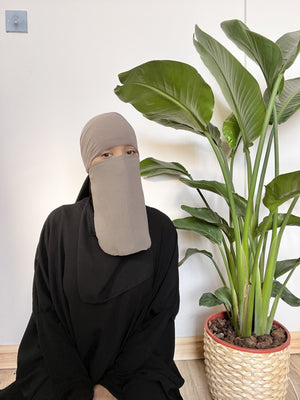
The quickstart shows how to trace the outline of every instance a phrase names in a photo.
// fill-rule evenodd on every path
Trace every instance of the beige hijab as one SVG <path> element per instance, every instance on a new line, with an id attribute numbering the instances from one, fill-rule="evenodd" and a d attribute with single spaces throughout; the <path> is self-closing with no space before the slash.
<path id="1" fill-rule="evenodd" d="M 135 133 L 130 124 L 119 113 L 105 113 L 92 118 L 83 128 L 80 140 L 81 152 L 83 161 L 90 178 L 94 213 L 95 230 L 99 245 L 104 252 L 111 255 L 124 255 L 133 254 L 148 249 L 151 245 L 144 197 L 141 182 L 138 156 L 124 155 L 99 161 L 92 164 L 94 158 L 109 148 L 119 145 L 131 145 L 137 149 L 137 143 Z"/>

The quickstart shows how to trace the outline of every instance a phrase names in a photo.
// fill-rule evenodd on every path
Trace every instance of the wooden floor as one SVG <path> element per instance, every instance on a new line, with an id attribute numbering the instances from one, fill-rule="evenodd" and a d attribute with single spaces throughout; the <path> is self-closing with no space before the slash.
<path id="1" fill-rule="evenodd" d="M 187 361 L 175 361 L 181 373 L 185 380 L 185 383 L 181 390 L 181 393 L 184 400 L 211 400 L 211 398 L 207 386 L 205 378 L 203 360 L 191 360 Z M 290 373 L 290 377 L 299 396 L 300 396 L 300 354 L 291 356 Z M 15 369 L 8 369 L 6 370 L 0 370 L 0 389 L 6 386 L 15 380 Z M 289 386 L 287 400 L 296 400 L 297 398 L 290 382 Z"/>

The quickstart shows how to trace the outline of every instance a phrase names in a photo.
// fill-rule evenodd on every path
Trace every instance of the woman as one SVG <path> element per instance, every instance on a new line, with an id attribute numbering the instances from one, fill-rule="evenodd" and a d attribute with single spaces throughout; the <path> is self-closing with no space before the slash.
<path id="1" fill-rule="evenodd" d="M 88 175 L 75 204 L 62 206 L 51 213 L 44 224 L 36 254 L 33 293 L 33 311 L 19 349 L 16 382 L 0 392 L 0 399 L 11 400 L 171 400 L 182 399 L 178 388 L 184 383 L 173 361 L 174 345 L 174 319 L 178 311 L 179 304 L 176 231 L 168 217 L 155 209 L 145 206 L 139 171 L 139 160 L 135 133 L 127 121 L 118 113 L 107 113 L 95 117 L 86 124 L 81 135 L 81 153 Z"/>

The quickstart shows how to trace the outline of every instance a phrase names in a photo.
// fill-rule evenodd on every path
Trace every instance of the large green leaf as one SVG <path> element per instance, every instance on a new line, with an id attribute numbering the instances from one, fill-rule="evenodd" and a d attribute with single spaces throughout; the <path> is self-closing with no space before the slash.
<path id="1" fill-rule="evenodd" d="M 226 34 L 240 49 L 260 66 L 266 80 L 268 87 L 271 91 L 282 66 L 282 55 L 279 46 L 267 38 L 250 30 L 241 20 L 229 20 L 221 23 L 221 27 Z"/>
<path id="2" fill-rule="evenodd" d="M 181 176 L 186 175 L 184 176 L 189 176 L 189 174 L 185 167 L 180 164 L 176 162 L 167 162 L 163 161 L 153 158 L 146 158 L 140 162 L 140 168 L 141 176 L 146 177 L 150 177 L 164 174 L 169 175 Z"/>
<path id="3" fill-rule="evenodd" d="M 115 87 L 115 92 L 120 99 L 131 104 L 147 118 L 163 125 L 172 127 L 176 129 L 183 129 L 198 133 L 204 132 L 203 131 L 211 119 L 214 103 L 214 98 L 211 89 L 194 68 L 187 64 L 175 61 L 161 60 L 157 60 L 148 62 L 132 69 L 119 75 L 120 82 L 124 85 Z"/>
<path id="4" fill-rule="evenodd" d="M 285 260 L 277 261 L 276 266 L 274 277 L 276 279 L 281 276 L 290 271 L 297 266 L 300 265 L 300 258 L 296 259 L 289 259 Z"/>
<path id="5" fill-rule="evenodd" d="M 179 180 L 191 187 L 210 191 L 219 195 L 223 197 L 228 204 L 229 204 L 228 192 L 225 184 L 220 182 L 215 181 L 197 180 L 193 180 L 182 178 Z M 233 194 L 238 216 L 244 216 L 247 205 L 247 201 L 242 197 L 235 193 Z"/>
<path id="6" fill-rule="evenodd" d="M 192 216 L 200 220 L 214 225 L 222 229 L 222 230 L 227 236 L 232 243 L 234 240 L 234 235 L 233 228 L 230 228 L 226 220 L 219 216 L 217 213 L 210 209 L 206 208 L 198 208 L 182 205 L 181 208 Z"/>
<path id="7" fill-rule="evenodd" d="M 178 229 L 193 231 L 207 238 L 214 243 L 221 244 L 223 238 L 221 230 L 217 227 L 211 224 L 203 222 L 193 217 L 185 217 L 187 218 L 175 219 L 173 222 L 174 226 Z"/>
<path id="8" fill-rule="evenodd" d="M 266 190 L 263 202 L 265 205 L 271 212 L 274 211 L 282 204 L 286 201 L 300 194 L 300 170 L 298 171 L 292 172 L 280 175 L 275 178 L 266 186 Z"/>
<path id="9" fill-rule="evenodd" d="M 300 32 L 299 30 L 297 31 L 291 32 L 284 35 L 280 38 L 277 40 L 276 44 L 280 47 L 283 59 L 283 63 L 282 70 L 283 72 L 291 66 L 295 60 L 300 50 Z"/>
<path id="10" fill-rule="evenodd" d="M 199 305 L 202 306 L 208 307 L 212 307 L 223 304 L 213 293 L 204 293 L 201 297 L 199 301 Z"/>
<path id="11" fill-rule="evenodd" d="M 227 143 L 231 149 L 235 149 L 236 146 L 238 142 L 238 140 L 240 136 L 240 128 L 237 121 L 235 116 L 231 113 L 224 122 L 222 127 L 222 131 L 224 136 Z"/>
<path id="12" fill-rule="evenodd" d="M 196 25 L 194 44 L 204 63 L 216 79 L 222 91 L 224 96 L 237 120 L 242 133 L 244 144 L 247 147 L 251 146 L 253 141 L 260 136 L 266 111 L 265 105 L 262 96 L 259 86 L 256 80 L 228 50 L 212 37 L 201 30 Z"/>
<path id="13" fill-rule="evenodd" d="M 214 225 L 220 226 L 223 224 L 221 223 L 226 223 L 218 214 L 210 209 L 206 208 L 200 208 L 190 207 L 182 204 L 181 208 L 185 211 L 192 215 L 194 217 Z"/>
<path id="14" fill-rule="evenodd" d="M 221 146 L 222 142 L 221 141 L 220 132 L 218 128 L 211 123 L 209 123 L 206 128 L 206 130 L 214 140 L 217 145 L 220 146 Z"/>
<path id="15" fill-rule="evenodd" d="M 280 297 L 281 299 L 291 306 L 295 307 L 299 307 L 300 305 L 300 298 L 299 298 L 294 295 L 285 287 Z M 281 289 L 283 285 L 279 282 L 278 281 L 274 281 L 272 296 L 272 297 L 276 297 L 276 296 L 279 292 Z"/>
<path id="16" fill-rule="evenodd" d="M 214 293 L 215 295 L 218 299 L 220 301 L 228 308 L 232 308 L 232 298 L 230 290 L 226 287 L 224 287 L 217 289 Z"/>
<path id="17" fill-rule="evenodd" d="M 263 231 L 265 229 L 270 231 L 273 227 L 273 220 L 271 220 L 267 217 L 265 217 L 262 222 L 261 222 L 257 228 L 255 233 L 256 235 L 260 235 Z M 287 225 L 290 226 L 300 226 L 300 217 L 294 215 L 290 215 L 289 220 L 288 218 Z M 277 225 L 279 228 L 282 224 L 286 216 L 286 214 L 280 213 L 277 216 Z"/>
<path id="18" fill-rule="evenodd" d="M 300 78 L 293 78 L 295 79 L 285 80 L 283 90 L 277 98 L 275 104 L 278 117 L 278 123 L 280 124 L 284 122 L 290 118 L 300 107 Z M 267 90 L 264 95 L 265 102 L 268 103 L 269 101 L 269 95 Z M 273 123 L 273 118 L 271 118 L 270 123 Z"/>
<path id="19" fill-rule="evenodd" d="M 185 253 L 184 257 L 180 260 L 178 265 L 180 266 L 191 256 L 198 253 L 203 254 L 211 259 L 213 259 L 213 254 L 205 250 L 200 250 L 196 248 L 188 248 Z"/>
<path id="20" fill-rule="evenodd" d="M 212 307 L 219 305 L 224 304 L 226 308 L 227 309 L 232 307 L 232 303 L 230 290 L 226 287 L 222 287 L 218 289 L 213 293 L 204 293 L 201 297 L 199 301 L 199 305 L 201 306 Z"/>

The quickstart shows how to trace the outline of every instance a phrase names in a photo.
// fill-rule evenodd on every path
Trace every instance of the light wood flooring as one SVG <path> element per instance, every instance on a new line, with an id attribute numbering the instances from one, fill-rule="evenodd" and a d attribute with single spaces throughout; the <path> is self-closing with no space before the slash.
<path id="1" fill-rule="evenodd" d="M 205 379 L 204 366 L 203 360 L 191 360 L 185 361 L 175 361 L 181 373 L 185 380 L 185 383 L 181 390 L 181 393 L 184 400 L 211 400 Z M 300 354 L 295 355 L 291 355 L 290 372 L 290 377 L 292 380 L 299 397 L 300 395 Z M 0 370 L 0 389 L 6 386 L 15 380 L 15 369 L 7 369 L 5 370 Z M 294 392 L 291 384 L 289 384 L 287 400 L 296 400 L 297 398 Z"/>

